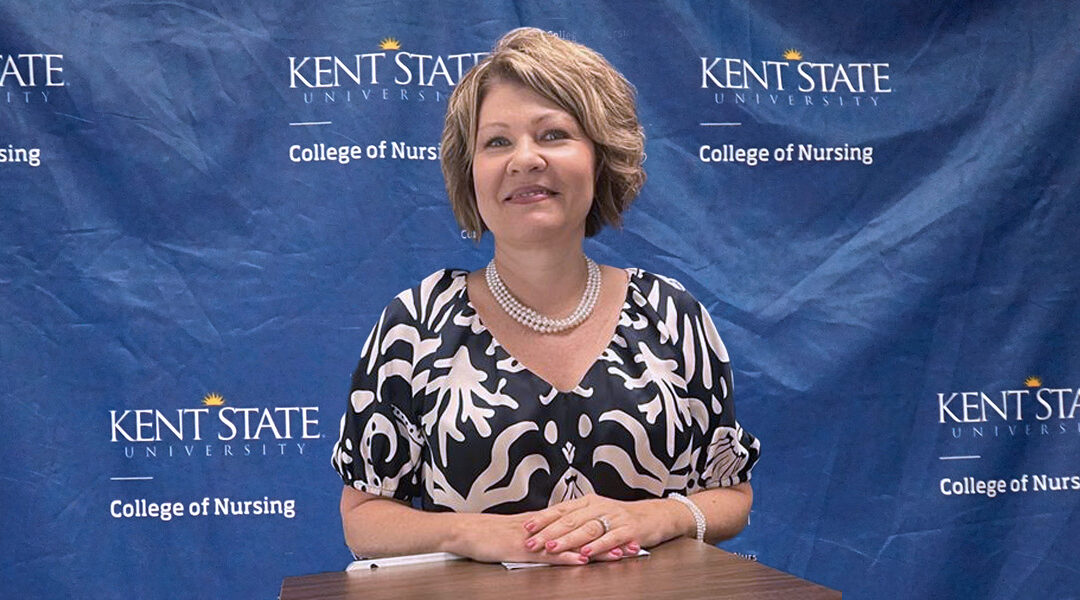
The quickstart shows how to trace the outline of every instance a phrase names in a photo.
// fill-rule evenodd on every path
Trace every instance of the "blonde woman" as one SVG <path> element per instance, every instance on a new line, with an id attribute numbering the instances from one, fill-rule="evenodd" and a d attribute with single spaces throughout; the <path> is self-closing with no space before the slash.
<path id="1" fill-rule="evenodd" d="M 487 267 L 476 271 L 438 270 L 388 305 L 364 346 L 332 461 L 345 482 L 340 507 L 347 543 L 355 554 L 372 557 L 448 550 L 480 561 L 528 561 L 572 565 L 622 558 L 681 535 L 712 542 L 736 535 L 746 523 L 752 501 L 750 472 L 759 455 L 759 442 L 735 422 L 729 357 L 708 313 L 677 281 L 640 270 L 598 265 L 584 254 L 583 240 L 608 225 L 615 226 L 644 183 L 643 142 L 631 85 L 597 52 L 549 33 L 527 28 L 511 31 L 462 79 L 449 101 L 442 143 L 442 165 L 451 204 L 461 226 L 476 236 L 492 234 L 495 254 Z"/>

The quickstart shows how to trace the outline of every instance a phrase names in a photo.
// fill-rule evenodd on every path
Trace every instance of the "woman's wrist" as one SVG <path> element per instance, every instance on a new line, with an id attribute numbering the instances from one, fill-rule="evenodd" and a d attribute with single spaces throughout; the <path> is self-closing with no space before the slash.
<path id="1" fill-rule="evenodd" d="M 652 504 L 656 516 L 657 531 L 661 533 L 661 539 L 655 543 L 659 543 L 683 536 L 694 537 L 696 526 L 693 516 L 680 502 L 669 498 L 664 498 L 647 501 Z"/>
<path id="2" fill-rule="evenodd" d="M 446 534 L 440 541 L 437 551 L 448 552 L 468 557 L 471 546 L 470 534 L 476 531 L 476 524 L 473 522 L 475 515 L 471 513 L 456 513 L 451 512 L 438 514 L 447 520 Z"/>
<path id="3" fill-rule="evenodd" d="M 707 524 L 704 514 L 697 504 L 686 496 L 677 492 L 673 492 L 669 494 L 668 499 L 674 500 L 683 505 L 690 513 L 694 522 L 694 532 L 692 537 L 699 541 L 704 541 Z"/>

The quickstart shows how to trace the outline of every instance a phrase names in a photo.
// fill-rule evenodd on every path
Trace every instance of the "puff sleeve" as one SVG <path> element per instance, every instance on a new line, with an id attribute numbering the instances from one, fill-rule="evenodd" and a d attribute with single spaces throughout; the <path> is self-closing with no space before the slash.
<path id="1" fill-rule="evenodd" d="M 420 469 L 424 440 L 418 428 L 412 383 L 417 348 L 422 342 L 422 330 L 411 317 L 400 298 L 396 298 L 383 312 L 364 345 L 360 361 L 352 377 L 351 393 L 340 425 L 340 437 L 333 450 L 332 463 L 345 484 L 366 493 L 408 501 L 421 492 Z"/>
<path id="2" fill-rule="evenodd" d="M 704 403 L 707 410 L 704 429 L 695 429 L 696 438 L 691 467 L 690 491 L 735 485 L 751 480 L 751 471 L 760 454 L 760 442 L 736 421 L 731 366 L 727 351 L 706 308 L 687 294 L 690 301 L 682 303 L 686 310 L 683 321 L 681 341 L 688 395 Z"/>

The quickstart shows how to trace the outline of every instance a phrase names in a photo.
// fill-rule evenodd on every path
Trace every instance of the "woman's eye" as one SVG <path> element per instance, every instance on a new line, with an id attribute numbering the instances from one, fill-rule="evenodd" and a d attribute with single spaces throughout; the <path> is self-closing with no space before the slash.
<path id="1" fill-rule="evenodd" d="M 568 133 L 562 130 L 555 129 L 546 131 L 542 134 L 541 139 L 549 141 L 554 140 L 565 139 L 569 137 Z"/>
<path id="2" fill-rule="evenodd" d="M 503 147 L 509 144 L 508 140 L 506 138 L 499 136 L 492 138 L 485 142 L 484 147 Z"/>

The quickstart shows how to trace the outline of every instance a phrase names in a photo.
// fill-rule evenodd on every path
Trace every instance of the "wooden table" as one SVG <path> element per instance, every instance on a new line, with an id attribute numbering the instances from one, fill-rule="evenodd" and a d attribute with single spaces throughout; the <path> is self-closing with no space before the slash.
<path id="1" fill-rule="evenodd" d="M 499 565 L 462 560 L 406 566 L 387 567 L 366 571 L 336 572 L 284 578 L 280 594 L 280 600 L 381 599 L 418 599 L 479 600 L 523 597 L 536 598 L 579 598 L 588 600 L 641 598 L 716 599 L 839 599 L 841 593 L 687 538 L 681 538 L 653 548 L 651 556 L 582 566 L 535 568 L 510 571 Z"/>

